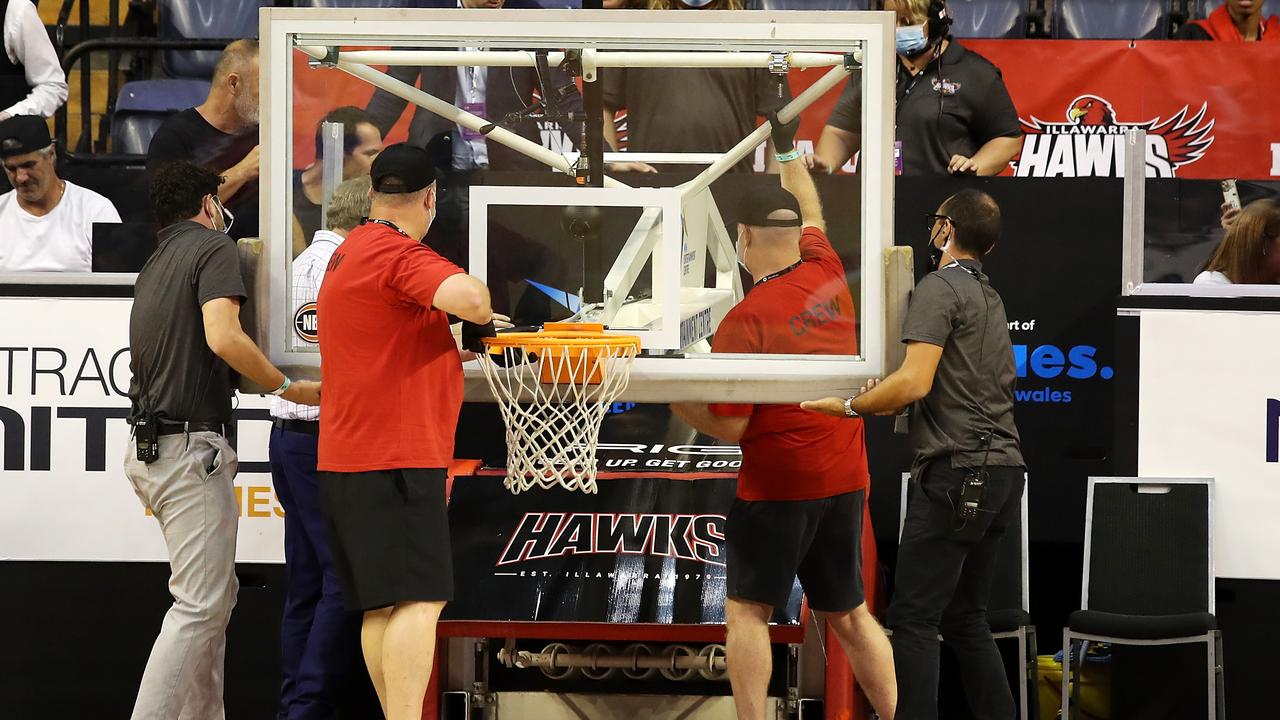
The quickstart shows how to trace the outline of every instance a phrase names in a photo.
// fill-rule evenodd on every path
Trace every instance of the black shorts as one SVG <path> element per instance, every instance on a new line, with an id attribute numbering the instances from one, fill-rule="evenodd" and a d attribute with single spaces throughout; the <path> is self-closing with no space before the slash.
<path id="1" fill-rule="evenodd" d="M 866 491 L 860 490 L 828 498 L 802 501 L 747 501 L 735 498 L 726 523 L 726 553 L 727 595 L 732 598 L 765 604 L 777 609 L 786 606 L 797 575 L 813 611 L 844 612 L 858 607 L 864 600 L 861 566 L 861 545 L 863 510 Z"/>
<path id="2" fill-rule="evenodd" d="M 445 494 L 445 469 L 399 469 L 350 473 L 320 472 L 321 504 L 329 534 L 334 565 L 348 610 L 374 610 L 407 601 L 450 601 L 453 595 L 453 571 Z"/>

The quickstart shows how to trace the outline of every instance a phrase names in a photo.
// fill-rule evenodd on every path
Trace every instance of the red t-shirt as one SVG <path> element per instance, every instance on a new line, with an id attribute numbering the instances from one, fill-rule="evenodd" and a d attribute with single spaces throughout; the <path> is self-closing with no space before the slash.
<path id="1" fill-rule="evenodd" d="M 460 359 L 446 314 L 430 304 L 444 279 L 464 271 L 423 245 L 387 226 L 368 222 L 354 229 L 331 259 L 318 297 L 317 318 L 322 361 L 322 399 L 318 470 L 352 472 L 406 468 L 446 468 L 452 458 L 455 432 L 462 400 L 463 376 Z"/>
<path id="2" fill-rule="evenodd" d="M 713 352 L 736 353 L 851 355 L 858 354 L 856 313 L 841 261 L 820 229 L 806 226 L 800 240 L 801 264 L 791 271 L 757 285 L 724 317 L 713 338 Z M 801 409 L 798 404 L 776 405 L 711 404 L 710 411 L 721 416 L 750 416 L 740 443 L 743 460 L 738 476 L 737 497 L 746 500 L 803 500 L 829 497 L 866 488 L 869 480 L 862 419 L 837 418 Z"/>

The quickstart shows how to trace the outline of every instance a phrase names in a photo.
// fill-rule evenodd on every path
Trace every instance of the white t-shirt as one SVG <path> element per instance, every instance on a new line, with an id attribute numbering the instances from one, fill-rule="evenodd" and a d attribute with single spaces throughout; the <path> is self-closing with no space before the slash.
<path id="1" fill-rule="evenodd" d="M 15 190 L 0 195 L 0 272 L 92 272 L 92 223 L 120 223 L 121 219 L 112 203 L 100 194 L 66 181 L 66 190 L 61 200 L 48 215 L 37 217 L 21 208 Z"/>
<path id="2" fill-rule="evenodd" d="M 1217 271 L 1210 271 L 1206 270 L 1198 274 L 1192 284 L 1230 285 L 1233 284 L 1229 278 L 1221 272 Z"/>

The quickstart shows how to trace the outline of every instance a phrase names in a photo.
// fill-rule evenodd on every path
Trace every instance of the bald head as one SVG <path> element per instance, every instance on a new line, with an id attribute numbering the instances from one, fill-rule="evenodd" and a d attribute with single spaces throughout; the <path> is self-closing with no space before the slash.
<path id="1" fill-rule="evenodd" d="M 240 39 L 227 45 L 215 67 L 210 93 L 210 99 L 206 104 L 226 108 L 227 118 L 232 125 L 245 126 L 257 124 L 259 119 L 259 42 L 253 39 Z"/>
<path id="2" fill-rule="evenodd" d="M 229 43 L 224 49 L 214 69 L 213 83 L 217 84 L 223 81 L 232 73 L 237 73 L 242 75 L 257 74 L 257 70 L 259 51 L 259 42 L 255 39 L 240 39 Z"/>

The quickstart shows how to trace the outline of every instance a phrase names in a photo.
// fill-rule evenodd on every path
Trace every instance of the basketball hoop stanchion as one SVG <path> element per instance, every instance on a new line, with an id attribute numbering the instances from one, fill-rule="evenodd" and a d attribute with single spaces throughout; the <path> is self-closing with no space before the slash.
<path id="1" fill-rule="evenodd" d="M 501 411 L 505 425 L 508 454 L 505 486 L 514 494 L 537 487 L 548 489 L 559 487 L 591 493 L 597 492 L 596 451 L 601 424 L 611 405 L 627 387 L 632 363 L 640 348 L 640 339 L 634 336 L 605 334 L 602 323 L 548 323 L 539 332 L 512 332 L 485 339 L 486 351 L 479 361 Z"/>

